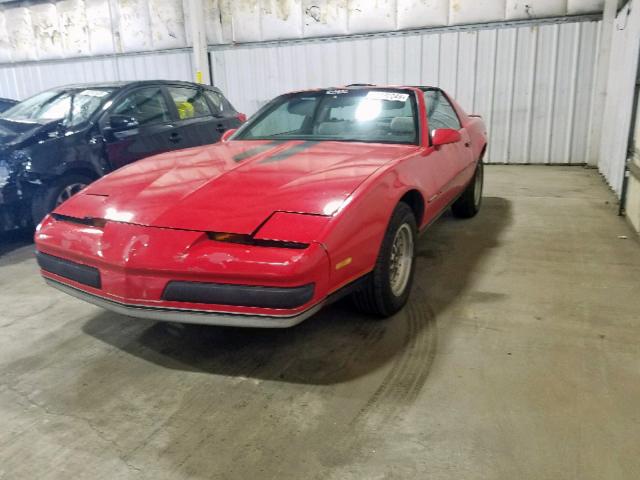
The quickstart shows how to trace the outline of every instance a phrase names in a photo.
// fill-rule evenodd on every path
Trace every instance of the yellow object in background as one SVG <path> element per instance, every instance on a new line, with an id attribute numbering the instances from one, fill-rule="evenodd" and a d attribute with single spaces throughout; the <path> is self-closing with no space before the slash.
<path id="1" fill-rule="evenodd" d="M 196 83 L 202 84 L 203 82 L 203 76 L 202 71 L 196 71 Z"/>
<path id="2" fill-rule="evenodd" d="M 185 119 L 194 117 L 195 111 L 193 105 L 187 101 L 181 102 L 176 102 L 176 106 L 179 114 L 180 119 Z"/>

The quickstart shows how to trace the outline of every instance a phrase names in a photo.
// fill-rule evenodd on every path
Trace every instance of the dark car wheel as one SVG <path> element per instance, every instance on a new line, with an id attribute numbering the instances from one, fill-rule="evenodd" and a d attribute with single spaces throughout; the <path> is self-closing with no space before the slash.
<path id="1" fill-rule="evenodd" d="M 399 203 L 393 213 L 382 243 L 373 272 L 369 275 L 363 288 L 352 295 L 357 308 L 363 312 L 383 317 L 391 316 L 403 308 L 408 299 L 413 281 L 414 271 L 415 247 L 417 235 L 417 226 L 415 217 L 410 207 L 404 203 Z"/>
<path id="2" fill-rule="evenodd" d="M 32 214 L 34 225 L 36 225 L 50 212 L 84 188 L 94 180 L 84 175 L 73 174 L 62 177 L 47 185 L 42 186 L 35 194 L 32 205 Z"/>
<path id="3" fill-rule="evenodd" d="M 476 171 L 472 180 L 459 198 L 452 205 L 452 211 L 454 215 L 459 218 L 470 218 L 476 215 L 481 207 L 482 199 L 484 175 L 482 161 L 479 161 Z"/>

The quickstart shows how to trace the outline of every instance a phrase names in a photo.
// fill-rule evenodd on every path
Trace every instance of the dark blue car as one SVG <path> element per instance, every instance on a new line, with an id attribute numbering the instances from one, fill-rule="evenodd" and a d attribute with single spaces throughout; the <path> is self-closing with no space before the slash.
<path id="1" fill-rule="evenodd" d="M 237 112 L 217 88 L 185 82 L 167 81 L 139 81 L 80 85 L 55 88 L 38 94 L 13 106 L 0 115 L 0 232 L 36 224 L 52 209 L 96 179 L 126 164 L 157 153 L 217 142 L 226 130 L 238 127 L 246 117 Z"/>
<path id="2" fill-rule="evenodd" d="M 5 98 L 0 97 L 0 113 L 5 111 L 13 106 L 18 103 L 16 100 Z"/>

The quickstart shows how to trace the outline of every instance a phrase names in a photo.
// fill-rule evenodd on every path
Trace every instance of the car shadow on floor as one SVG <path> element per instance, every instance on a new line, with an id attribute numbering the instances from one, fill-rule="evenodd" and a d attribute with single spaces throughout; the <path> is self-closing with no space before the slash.
<path id="1" fill-rule="evenodd" d="M 407 373 L 416 377 L 426 376 L 437 349 L 437 316 L 460 295 L 467 291 L 470 279 L 482 258 L 499 244 L 501 235 L 512 221 L 511 203 L 504 198 L 486 197 L 480 215 L 470 220 L 458 220 L 447 214 L 425 233 L 418 242 L 418 260 L 414 288 L 407 307 L 388 320 L 373 319 L 355 311 L 348 298 L 328 307 L 295 328 L 283 330 L 244 329 L 171 324 L 133 319 L 105 311 L 90 320 L 82 327 L 85 333 L 117 348 L 166 368 L 203 372 L 220 375 L 320 385 L 335 384 L 363 376 L 392 362 L 402 362 L 404 357 L 411 357 L 411 363 L 419 367 Z"/>
<path id="2" fill-rule="evenodd" d="M 0 266 L 12 264 L 33 256 L 33 248 L 24 248 L 27 247 L 33 247 L 33 238 L 34 234 L 33 229 L 23 229 L 8 232 L 0 233 Z"/>

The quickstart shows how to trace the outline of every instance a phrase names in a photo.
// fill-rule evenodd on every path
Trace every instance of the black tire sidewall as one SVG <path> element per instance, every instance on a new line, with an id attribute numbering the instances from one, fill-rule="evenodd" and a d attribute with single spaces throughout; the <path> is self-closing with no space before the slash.
<path id="1" fill-rule="evenodd" d="M 377 289 L 381 296 L 380 300 L 385 314 L 390 315 L 400 310 L 406 303 L 411 292 L 415 270 L 415 253 L 417 238 L 417 227 L 415 217 L 410 207 L 404 203 L 400 203 L 396 208 L 391 219 L 380 250 L 379 257 L 374 274 Z M 392 292 L 391 285 L 391 274 L 390 270 L 391 260 L 391 249 L 397 232 L 403 224 L 409 225 L 413 239 L 413 251 L 411 268 L 407 285 L 401 295 L 397 296 Z"/>
<path id="2" fill-rule="evenodd" d="M 479 211 L 482 204 L 483 197 L 482 192 L 478 203 L 477 206 L 475 202 L 476 181 L 478 174 L 482 175 L 482 184 L 481 189 L 484 190 L 484 169 L 482 160 L 480 160 L 469 183 L 462 194 L 452 205 L 452 211 L 455 217 L 460 218 L 470 218 L 476 215 Z"/>
<path id="3" fill-rule="evenodd" d="M 475 212 L 479 211 L 482 204 L 483 199 L 484 187 L 484 166 L 482 160 L 480 160 L 477 167 L 473 180 L 473 189 L 472 196 Z M 479 200 L 476 206 L 475 202 L 476 184 L 476 179 L 478 175 L 481 175 L 482 181 L 480 185 L 481 193 Z"/>

